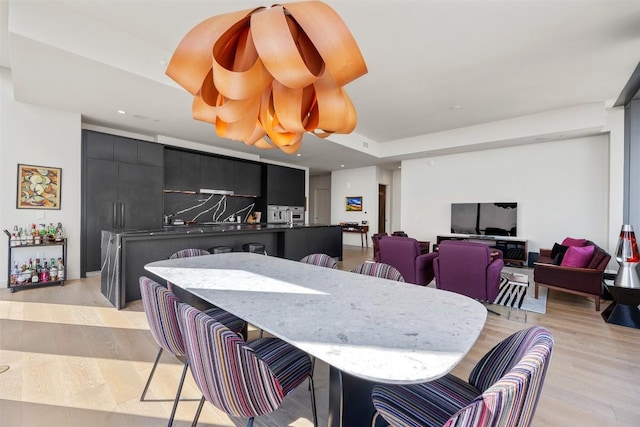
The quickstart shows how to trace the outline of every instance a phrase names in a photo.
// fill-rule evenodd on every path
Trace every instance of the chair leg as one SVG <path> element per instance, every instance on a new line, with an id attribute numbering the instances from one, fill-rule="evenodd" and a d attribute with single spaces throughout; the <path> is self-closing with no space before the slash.
<path id="1" fill-rule="evenodd" d="M 309 356 L 311 361 L 311 372 L 310 374 L 311 378 L 314 374 L 315 368 L 315 357 L 313 356 Z M 310 391 L 312 381 L 310 381 L 308 386 Z"/>
<path id="2" fill-rule="evenodd" d="M 312 409 L 313 423 L 314 427 L 318 427 L 317 414 L 316 402 L 315 395 L 315 388 L 314 384 L 313 377 L 312 375 L 309 375 L 309 384 L 311 399 Z"/>
<path id="3" fill-rule="evenodd" d="M 487 311 L 495 315 L 500 316 L 501 316 L 501 313 L 498 312 L 491 309 L 487 307 L 486 306 Z"/>
<path id="4" fill-rule="evenodd" d="M 185 362 L 184 365 L 181 377 L 175 398 L 170 417 L 168 423 L 168 427 L 171 427 L 173 423 L 178 404 L 186 375 L 188 368 L 188 362 Z"/>
<path id="5" fill-rule="evenodd" d="M 372 419 L 371 427 L 376 427 L 376 424 L 378 417 L 381 415 L 376 411 L 373 416 Z"/>
<path id="6" fill-rule="evenodd" d="M 144 401 L 147 392 L 154 374 L 161 355 L 163 351 L 163 347 L 160 347 L 156 357 L 155 360 L 154 364 L 150 373 L 147 381 L 139 401 Z"/>
<path id="7" fill-rule="evenodd" d="M 196 427 L 200 415 L 204 404 L 205 403 L 205 399 L 204 394 L 201 399 L 191 427 Z"/>
<path id="8" fill-rule="evenodd" d="M 495 315 L 500 316 L 502 314 L 489 308 L 488 305 L 490 303 L 482 301 L 481 302 L 485 307 L 487 311 Z"/>

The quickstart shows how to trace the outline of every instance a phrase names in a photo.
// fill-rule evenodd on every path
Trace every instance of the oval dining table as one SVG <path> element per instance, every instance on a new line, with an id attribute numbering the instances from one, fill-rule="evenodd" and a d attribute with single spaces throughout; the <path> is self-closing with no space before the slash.
<path id="1" fill-rule="evenodd" d="M 410 384 L 426 382 L 442 377 L 455 367 L 475 343 L 485 323 L 487 311 L 482 304 L 465 296 L 433 288 L 389 280 L 252 253 L 234 252 L 228 253 L 159 261 L 147 264 L 146 270 L 196 296 L 245 320 L 260 329 L 291 344 L 328 364 L 330 369 L 328 426 L 369 426 L 374 410 L 370 400 L 370 390 L 374 383 Z"/>

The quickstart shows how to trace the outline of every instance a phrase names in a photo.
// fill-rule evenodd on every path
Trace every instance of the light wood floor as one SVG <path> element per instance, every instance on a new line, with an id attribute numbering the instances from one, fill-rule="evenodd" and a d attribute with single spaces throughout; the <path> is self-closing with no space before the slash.
<path id="1" fill-rule="evenodd" d="M 99 278 L 69 281 L 64 287 L 41 288 L 11 293 L 6 289 L 0 289 L 0 365 L 9 365 L 10 369 L 0 375 L 0 427 L 77 426 L 165 426 L 181 367 L 175 357 L 163 356 L 148 396 L 152 401 L 140 402 L 139 397 L 158 349 L 150 334 L 140 303 L 129 304 L 123 311 L 114 310 L 100 293 Z M 453 372 L 465 379 L 476 361 L 499 340 L 528 325 L 538 324 L 548 328 L 555 337 L 555 348 L 533 426 L 636 426 L 640 419 L 640 330 L 606 324 L 595 311 L 593 302 L 581 297 L 550 291 L 546 315 L 530 313 L 526 324 L 490 314 L 482 334 L 472 350 Z M 302 386 L 286 399 L 279 411 L 256 420 L 256 426 L 312 426 L 307 388 Z M 180 402 L 175 426 L 189 426 L 200 395 L 192 379 L 188 378 L 183 396 L 190 401 Z M 327 366 L 320 362 L 316 366 L 316 380 L 320 425 L 326 425 L 327 401 Z M 243 426 L 244 420 L 232 420 L 207 404 L 200 420 L 199 426 Z M 339 268 L 349 269 L 371 256 L 371 250 L 345 245 L 345 259 Z"/>

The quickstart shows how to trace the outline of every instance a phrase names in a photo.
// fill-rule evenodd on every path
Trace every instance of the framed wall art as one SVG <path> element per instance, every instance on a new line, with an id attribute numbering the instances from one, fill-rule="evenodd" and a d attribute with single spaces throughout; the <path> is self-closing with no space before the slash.
<path id="1" fill-rule="evenodd" d="M 350 197 L 346 197 L 346 211 L 362 211 L 362 196 L 352 196 Z"/>
<path id="2" fill-rule="evenodd" d="M 61 198 L 61 168 L 18 164 L 17 189 L 17 209 L 50 209 L 59 210 Z"/>

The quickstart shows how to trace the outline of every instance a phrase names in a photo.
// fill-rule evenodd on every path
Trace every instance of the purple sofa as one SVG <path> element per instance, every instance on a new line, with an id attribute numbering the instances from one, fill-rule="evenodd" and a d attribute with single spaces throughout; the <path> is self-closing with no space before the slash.
<path id="1" fill-rule="evenodd" d="M 378 262 L 388 264 L 396 268 L 402 275 L 406 282 L 421 285 L 428 285 L 434 278 L 433 261 L 437 257 L 436 253 L 421 254 L 421 250 L 418 240 L 407 237 L 385 236 L 379 240 Z"/>
<path id="2" fill-rule="evenodd" d="M 437 288 L 462 294 L 478 300 L 493 302 L 499 293 L 500 275 L 504 264 L 501 253 L 483 243 L 451 240 L 440 242 L 437 259 L 433 262 Z M 490 255 L 494 250 L 495 256 Z"/>

